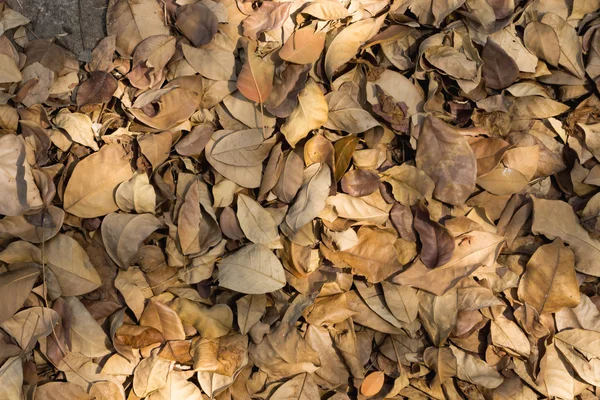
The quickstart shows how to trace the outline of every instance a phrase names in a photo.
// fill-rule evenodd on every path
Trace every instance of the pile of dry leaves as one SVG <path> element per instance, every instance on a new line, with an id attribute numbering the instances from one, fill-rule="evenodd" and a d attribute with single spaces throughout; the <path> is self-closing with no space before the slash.
<path id="1" fill-rule="evenodd" d="M 322 0 L 266 1 L 202 0 L 110 0 L 107 11 L 107 35 L 84 64 L 50 40 L 28 38 L 27 18 L 0 2 L 0 310 L 0 399 L 112 400 L 383 399 L 593 399 L 600 394 L 600 136 L 600 0 Z"/>

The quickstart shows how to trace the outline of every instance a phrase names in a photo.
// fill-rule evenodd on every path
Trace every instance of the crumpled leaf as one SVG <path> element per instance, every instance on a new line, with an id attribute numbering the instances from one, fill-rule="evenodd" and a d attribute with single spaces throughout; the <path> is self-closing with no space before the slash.
<path id="1" fill-rule="evenodd" d="M 194 360 L 194 370 L 215 373 L 227 376 L 232 376 L 247 363 L 248 340 L 247 336 L 240 335 L 236 333 L 232 333 L 218 338 L 199 338 L 192 343 L 191 353 Z"/>
<path id="2" fill-rule="evenodd" d="M 193 326 L 199 332 L 202 337 L 209 338 L 216 338 L 224 336 L 230 332 L 233 321 L 233 314 L 230 308 L 226 305 L 222 304 L 218 304 L 208 308 L 188 299 L 179 297 L 173 302 L 170 306 L 179 316 L 184 324 Z"/>

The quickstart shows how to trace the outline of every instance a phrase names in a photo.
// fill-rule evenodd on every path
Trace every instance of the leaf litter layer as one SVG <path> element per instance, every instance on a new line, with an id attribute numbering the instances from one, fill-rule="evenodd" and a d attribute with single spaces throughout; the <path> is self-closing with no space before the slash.
<path id="1" fill-rule="evenodd" d="M 84 63 L 74 59 L 52 40 L 29 38 L 26 17 L 0 3 L 0 355 L 0 399 L 151 399 L 458 399 L 593 399 L 600 394 L 600 99 L 600 5 L 599 1 L 385 0 L 247 1 L 219 0 L 109 0 L 106 19 L 107 34 Z"/>

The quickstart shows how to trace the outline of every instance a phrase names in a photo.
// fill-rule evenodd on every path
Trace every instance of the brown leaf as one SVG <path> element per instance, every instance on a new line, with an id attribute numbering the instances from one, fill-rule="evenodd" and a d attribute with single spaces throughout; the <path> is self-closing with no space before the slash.
<path id="1" fill-rule="evenodd" d="M 238 90 L 248 99 L 260 104 L 264 103 L 269 96 L 273 87 L 274 64 L 269 57 L 262 58 L 256 55 L 256 42 L 249 42 L 247 48 L 247 58 L 238 77 L 237 84 Z"/>
<path id="2" fill-rule="evenodd" d="M 17 216 L 32 209 L 41 207 L 43 203 L 33 177 L 30 166 L 25 159 L 25 142 L 22 137 L 12 134 L 5 134 L 0 137 L 0 186 L 1 190 L 0 201 L 0 214 L 11 216 Z"/>
<path id="3" fill-rule="evenodd" d="M 332 80 L 334 73 L 341 67 L 355 56 L 362 44 L 376 34 L 383 22 L 383 18 L 369 18 L 353 23 L 341 31 L 328 46 L 324 62 L 324 67 L 328 78 Z"/>
<path id="4" fill-rule="evenodd" d="M 80 107 L 88 104 L 105 103 L 109 102 L 112 98 L 113 94 L 116 92 L 118 84 L 116 79 L 109 73 L 101 71 L 93 71 L 89 79 L 83 82 L 79 87 L 77 91 L 77 105 Z"/>
<path id="5" fill-rule="evenodd" d="M 0 315 L 0 321 L 3 322 L 10 318 L 12 315 L 22 307 L 33 286 L 41 272 L 36 266 L 23 264 L 15 264 L 20 266 L 12 271 L 0 274 L 0 294 L 3 306 Z"/>
<path id="6" fill-rule="evenodd" d="M 353 154 L 359 142 L 359 140 L 356 136 L 350 135 L 339 140 L 334 143 L 335 156 L 334 158 L 335 162 L 334 166 L 335 176 L 335 180 L 337 181 L 341 180 L 345 173 L 350 163 Z"/>
<path id="7" fill-rule="evenodd" d="M 440 224 L 430 219 L 429 213 L 425 207 L 420 203 L 413 207 L 414 213 L 414 225 L 415 229 L 419 234 L 419 238 L 422 244 L 421 256 L 421 260 L 428 268 L 435 268 L 448 262 L 452 257 L 455 247 L 455 242 L 454 237 L 450 231 Z"/>
<path id="8" fill-rule="evenodd" d="M 557 67 L 558 65 L 561 52 L 559 41 L 557 34 L 552 27 L 541 22 L 533 21 L 526 26 L 523 39 L 526 47 L 534 54 L 538 57 L 545 60 L 552 66 Z"/>
<path id="9" fill-rule="evenodd" d="M 379 176 L 375 173 L 371 171 L 359 170 L 352 170 L 344 175 L 341 181 L 342 190 L 352 196 L 359 197 L 366 196 L 378 190 L 380 181 L 379 180 Z"/>
<path id="10" fill-rule="evenodd" d="M 271 189 L 273 193 L 282 201 L 287 203 L 291 203 L 302 185 L 303 177 L 302 173 L 304 166 L 304 164 L 300 156 L 294 151 L 289 151 L 282 164 L 280 174 L 276 183 Z"/>
<path id="11" fill-rule="evenodd" d="M 110 144 L 102 147 L 100 151 L 89 156 L 77 164 L 69 180 L 64 193 L 64 210 L 79 217 L 90 218 L 105 215 L 118 209 L 113 197 L 113 192 L 117 185 L 130 179 L 133 175 L 129 162 L 129 157 L 119 144 Z"/>
<path id="12" fill-rule="evenodd" d="M 366 376 L 361 385 L 361 394 L 365 396 L 370 397 L 374 396 L 383 388 L 385 377 L 384 373 L 380 371 L 375 371 Z"/>
<path id="13" fill-rule="evenodd" d="M 243 335 L 247 334 L 254 325 L 259 322 L 265 312 L 267 300 L 265 294 L 254 294 L 252 295 L 247 295 L 236 301 L 237 309 L 237 320 L 240 331 Z"/>
<path id="14" fill-rule="evenodd" d="M 391 184 L 394 197 L 399 203 L 405 206 L 411 206 L 416 204 L 422 200 L 431 200 L 435 186 L 434 181 L 425 173 L 421 170 L 413 166 L 406 164 L 392 167 L 382 173 L 382 180 Z"/>
<path id="15" fill-rule="evenodd" d="M 396 238 L 395 234 L 389 232 L 389 231 L 376 228 L 361 227 L 358 231 L 359 244 L 345 251 L 336 253 L 340 258 L 351 267 L 357 274 L 365 276 L 371 282 L 376 283 L 382 281 L 401 269 L 402 265 L 399 263 L 397 254 L 394 245 Z"/>
<path id="16" fill-rule="evenodd" d="M 110 35 L 101 40 L 94 49 L 91 55 L 92 59 L 89 64 L 89 68 L 92 73 L 97 71 L 109 73 L 115 68 L 113 60 L 116 49 L 116 35 Z"/>
<path id="17" fill-rule="evenodd" d="M 196 110 L 197 106 L 197 97 L 192 91 L 182 88 L 176 88 L 172 90 L 156 99 L 148 98 L 149 101 L 139 102 L 139 97 L 133 107 L 128 110 L 139 120 L 143 123 L 151 127 L 162 130 L 166 130 L 172 128 L 191 117 Z"/>
<path id="18" fill-rule="evenodd" d="M 135 394 L 141 398 L 146 397 L 149 393 L 161 388 L 166 384 L 169 373 L 172 367 L 173 362 L 164 359 L 153 353 L 151 356 L 142 360 L 135 369 L 133 379 L 133 390 Z"/>
<path id="19" fill-rule="evenodd" d="M 436 371 L 436 375 L 433 383 L 438 385 L 457 375 L 457 362 L 456 358 L 449 347 L 444 347 L 438 348 L 434 347 L 430 347 L 425 350 L 423 357 L 426 365 Z"/>
<path id="20" fill-rule="evenodd" d="M 231 333 L 225 336 L 217 338 L 195 338 L 192 343 L 191 352 L 194 362 L 193 366 L 194 370 L 214 373 L 227 376 L 232 376 L 247 363 L 248 341 L 248 337 L 235 333 Z"/>
<path id="21" fill-rule="evenodd" d="M 244 247 L 233 254 L 223 259 L 219 264 L 219 285 L 241 293 L 258 294 L 273 292 L 283 287 L 286 282 L 282 265 L 275 255 L 266 246 L 259 244 L 252 244 Z"/>
<path id="22" fill-rule="evenodd" d="M 293 147 L 301 140 L 306 137 L 311 130 L 319 128 L 326 123 L 328 116 L 328 106 L 325 98 L 322 93 L 320 88 L 314 80 L 310 79 L 298 95 L 298 103 L 284 124 L 282 125 L 281 130 L 289 144 Z"/>
<path id="23" fill-rule="evenodd" d="M 214 305 L 210 308 L 200 304 L 184 298 L 177 298 L 170 306 L 179 316 L 184 324 L 193 326 L 199 332 L 202 337 L 209 338 L 216 338 L 224 336 L 230 331 L 233 321 L 233 314 L 231 310 L 227 305 L 221 304 Z"/>
<path id="24" fill-rule="evenodd" d="M 175 150 L 181 155 L 186 156 L 193 156 L 201 154 L 214 132 L 211 126 L 205 125 L 197 125 L 185 136 L 180 140 L 179 140 L 175 146 Z"/>
<path id="25" fill-rule="evenodd" d="M 289 16 L 291 5 L 291 3 L 264 2 L 254 14 L 244 19 L 242 23 L 243 29 L 243 34 L 253 40 L 257 40 L 260 33 L 276 29 L 282 26 Z"/>
<path id="26" fill-rule="evenodd" d="M 213 80 L 232 80 L 236 77 L 235 68 L 235 58 L 232 52 L 212 43 L 210 43 L 199 48 L 192 47 L 182 43 L 182 50 L 185 57 L 190 66 L 204 77 Z"/>
<path id="27" fill-rule="evenodd" d="M 166 340 L 181 340 L 185 339 L 186 335 L 181 321 L 177 315 L 172 309 L 157 301 L 150 299 L 141 316 L 139 321 L 140 325 L 154 328 L 161 332 Z"/>
<path id="28" fill-rule="evenodd" d="M 525 273 L 520 281 L 518 292 L 519 298 L 533 306 L 540 314 L 558 311 L 565 307 L 574 307 L 579 304 L 580 298 L 578 286 L 575 273 L 573 252 L 563 244 L 560 239 L 556 239 L 552 244 L 541 246 L 534 254 L 527 265 Z"/>
<path id="29" fill-rule="evenodd" d="M 514 354 L 518 356 L 528 357 L 531 351 L 531 347 L 528 338 L 518 326 L 517 324 L 503 317 L 498 317 L 491 322 L 490 330 L 491 340 L 494 345 L 502 348 L 510 354 Z"/>
<path id="30" fill-rule="evenodd" d="M 422 126 L 418 141 L 416 158 L 417 166 L 430 176 L 435 182 L 434 196 L 440 200 L 453 205 L 460 205 L 464 203 L 469 195 L 474 191 L 477 171 L 475 156 L 463 137 L 451 126 L 434 117 L 428 116 Z"/>
<path id="31" fill-rule="evenodd" d="M 463 278 L 471 274 L 482 265 L 493 265 L 504 243 L 504 237 L 489 232 L 473 231 L 461 235 L 455 238 L 455 250 L 450 260 L 445 264 L 434 269 L 427 268 L 420 260 L 415 261 L 408 270 L 393 278 L 393 283 L 408 285 L 438 294 L 443 294 L 457 284 Z"/>
<path id="32" fill-rule="evenodd" d="M 107 252 L 113 260 L 116 263 L 123 268 L 127 269 L 136 254 L 142 242 L 153 232 L 163 226 L 162 222 L 150 214 L 139 214 L 141 215 L 129 214 L 111 213 L 105 217 L 102 223 L 102 233 Z"/>
<path id="33" fill-rule="evenodd" d="M 422 291 L 418 292 L 419 304 L 419 315 L 426 331 L 433 343 L 438 347 L 444 344 L 457 323 L 458 301 L 456 290 L 451 290 L 440 296 L 438 296 Z"/>
<path id="34" fill-rule="evenodd" d="M 172 142 L 172 136 L 171 132 L 167 131 L 159 134 L 148 134 L 137 139 L 142 153 L 148 160 L 153 167 L 156 168 L 161 164 L 168 159 Z"/>
<path id="35" fill-rule="evenodd" d="M 76 240 L 66 235 L 59 234 L 43 245 L 45 261 L 54 274 L 63 296 L 76 296 L 86 294 L 100 287 L 101 283 L 101 278 L 91 262 L 88 255 Z"/>
<path id="36" fill-rule="evenodd" d="M 168 28 L 164 22 L 162 10 L 158 3 L 151 0 L 131 1 L 133 0 L 111 0 L 108 5 L 107 16 L 107 29 L 108 35 L 116 35 L 116 50 L 123 56 L 127 56 L 132 55 L 134 49 L 142 40 L 154 35 L 164 34 L 168 34 Z"/>
<path id="37" fill-rule="evenodd" d="M 315 32 L 315 25 L 309 25 L 300 29 L 299 29 L 292 34 L 280 49 L 278 55 L 284 60 L 298 64 L 308 64 L 316 61 L 321 54 L 324 48 L 326 35 L 324 31 Z"/>
<path id="38" fill-rule="evenodd" d="M 177 14 L 176 25 L 186 38 L 190 40 L 194 46 L 198 47 L 210 43 L 213 37 L 218 32 L 218 20 L 214 13 L 208 8 L 202 4 L 198 3 L 194 4 L 187 4 L 177 8 Z"/>
<path id="39" fill-rule="evenodd" d="M 303 180 L 300 189 L 285 218 L 285 223 L 293 232 L 297 232 L 319 214 L 325 207 L 328 194 L 328 189 L 331 183 L 331 173 L 327 164 L 315 163 L 305 169 L 303 175 Z"/>
<path id="40" fill-rule="evenodd" d="M 483 49 L 481 57 L 483 62 L 482 75 L 487 87 L 494 89 L 502 89 L 508 87 L 518 79 L 519 75 L 519 68 L 515 61 L 499 46 L 489 37 Z"/>
<path id="41" fill-rule="evenodd" d="M 600 251 L 600 242 L 590 237 L 588 233 L 580 224 L 576 215 L 571 207 L 567 203 L 557 200 L 552 200 L 538 199 L 534 197 L 533 200 L 534 207 L 532 232 L 549 236 L 553 238 L 557 237 L 569 244 L 575 256 L 575 270 L 596 276 L 600 276 L 600 266 L 597 255 Z"/>

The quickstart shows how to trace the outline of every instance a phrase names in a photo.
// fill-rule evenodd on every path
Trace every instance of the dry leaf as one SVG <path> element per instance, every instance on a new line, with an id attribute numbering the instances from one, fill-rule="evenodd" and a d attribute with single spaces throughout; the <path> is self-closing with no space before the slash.
<path id="1" fill-rule="evenodd" d="M 285 124 L 281 127 L 281 131 L 290 145 L 294 148 L 298 142 L 307 136 L 310 131 L 319 128 L 327 122 L 328 114 L 328 106 L 326 100 L 317 84 L 311 78 L 307 83 L 304 89 L 302 89 L 298 95 L 298 103 L 292 112 Z"/>
<path id="2" fill-rule="evenodd" d="M 87 357 L 101 357 L 110 354 L 112 346 L 108 337 L 100 326 L 79 300 L 75 297 L 67 297 L 65 300 L 71 312 L 70 330 L 71 344 L 72 351 L 79 352 Z"/>
<path id="3" fill-rule="evenodd" d="M 272 249 L 281 248 L 278 230 L 278 225 L 273 219 L 270 213 L 261 207 L 259 203 L 242 194 L 239 194 L 237 204 L 237 219 L 242 230 L 248 239 L 254 243 L 264 245 Z"/>
<path id="4" fill-rule="evenodd" d="M 135 394 L 141 398 L 145 397 L 150 393 L 163 387 L 167 382 L 168 375 L 172 368 L 173 362 L 164 359 L 153 353 L 151 356 L 142 360 L 135 369 L 133 379 L 133 390 Z"/>
<path id="5" fill-rule="evenodd" d="M 434 117 L 429 116 L 423 123 L 419 137 L 416 156 L 417 166 L 433 179 L 435 186 L 433 194 L 437 199 L 457 206 L 463 204 L 468 196 L 474 191 L 476 176 L 476 163 L 475 156 L 463 137 L 452 127 Z"/>
<path id="6" fill-rule="evenodd" d="M 182 44 L 182 50 L 185 57 L 189 64 L 199 73 L 206 78 L 216 80 L 232 80 L 236 77 L 235 70 L 235 59 L 233 54 L 229 51 L 215 44 L 211 43 L 198 48 Z"/>
<path id="7" fill-rule="evenodd" d="M 136 173 L 130 180 L 119 185 L 115 192 L 115 201 L 121 210 L 127 212 L 135 211 L 137 213 L 154 213 L 156 204 L 156 194 L 152 186 L 147 175 Z"/>
<path id="8" fill-rule="evenodd" d="M 534 54 L 538 57 L 545 60 L 552 66 L 557 67 L 558 65 L 561 54 L 561 49 L 559 39 L 556 33 L 552 27 L 541 22 L 533 21 L 526 26 L 523 37 L 525 46 Z"/>
<path id="9" fill-rule="evenodd" d="M 59 234 L 43 245 L 45 261 L 50 269 L 54 274 L 63 296 L 76 296 L 86 294 L 100 287 L 102 282 L 100 276 L 94 267 L 87 254 L 77 241 L 70 237 L 65 235 Z"/>
<path id="10" fill-rule="evenodd" d="M 196 47 L 210 43 L 213 37 L 218 32 L 218 20 L 214 13 L 207 7 L 199 3 L 194 4 L 187 4 L 177 9 L 177 17 L 176 24 L 178 28 L 192 43 Z"/>
<path id="11" fill-rule="evenodd" d="M 552 239 L 557 237 L 569 244 L 575 255 L 575 270 L 595 276 L 600 276 L 600 266 L 597 255 L 600 251 L 600 242 L 590 237 L 588 233 L 580 224 L 575 214 L 572 209 L 567 203 L 557 200 L 552 200 L 538 199 L 534 197 L 533 202 L 534 206 L 532 231 L 541 234 L 545 235 Z"/>
<path id="12" fill-rule="evenodd" d="M 77 164 L 68 182 L 64 195 L 65 211 L 83 218 L 91 218 L 105 215 L 118 209 L 113 197 L 113 191 L 119 184 L 130 179 L 133 175 L 127 154 L 119 144 L 112 144 L 101 147 L 100 151 L 89 156 Z"/>
<path id="13" fill-rule="evenodd" d="M 25 159 L 25 153 L 26 151 L 25 142 L 22 137 L 11 134 L 5 134 L 0 137 L 0 157 L 1 161 L 0 186 L 1 190 L 0 213 L 9 216 L 17 216 L 33 208 L 37 208 L 42 206 L 42 200 L 39 192 L 34 182 L 34 178 L 30 166 Z"/>
<path id="14" fill-rule="evenodd" d="M 419 235 L 419 239 L 422 243 L 421 256 L 421 260 L 428 268 L 434 268 L 446 264 L 452 257 L 455 247 L 455 242 L 454 237 L 450 231 L 438 223 L 430 219 L 429 213 L 425 207 L 419 204 L 413 208 L 414 210 L 414 227 Z"/>
<path id="15" fill-rule="evenodd" d="M 21 399 L 23 396 L 23 385 L 24 377 L 21 356 L 9 357 L 0 368 L 0 396 L 7 399 Z"/>
<path id="16" fill-rule="evenodd" d="M 128 56 L 132 54 L 134 49 L 142 40 L 154 35 L 164 34 L 168 34 L 168 28 L 164 23 L 162 10 L 159 5 L 151 0 L 111 0 L 108 5 L 107 16 L 107 29 L 108 35 L 116 35 L 116 48 L 119 53 L 124 56 Z"/>
<path id="17" fill-rule="evenodd" d="M 316 163 L 311 165 L 304 170 L 302 184 L 296 197 L 289 209 L 285 219 L 285 223 L 293 232 L 297 232 L 305 225 L 318 215 L 325 207 L 327 195 L 327 190 L 331 183 L 331 173 L 327 164 Z"/>
<path id="18" fill-rule="evenodd" d="M 342 190 L 348 194 L 355 197 L 360 197 L 369 195 L 379 189 L 379 182 L 380 184 L 379 176 L 375 173 L 371 171 L 359 170 L 352 170 L 344 175 L 341 181 Z"/>
<path id="19" fill-rule="evenodd" d="M 479 0 L 389 0 L 250 2 L 203 0 L 109 0 L 106 9 L 107 38 L 89 37 L 96 49 L 72 53 L 72 39 L 43 39 L 44 13 L 32 19 L 30 7 L 0 6 L 0 83 L 5 83 L 0 98 L 0 235 L 3 239 L 0 254 L 0 399 L 240 399 L 459 398 L 480 399 L 593 398 L 600 383 L 598 267 L 600 231 L 600 134 L 600 38 L 596 13 L 600 0 L 563 2 Z M 97 25 L 84 5 L 80 29 Z M 35 40 L 28 40 L 26 25 L 31 18 Z"/>
<path id="20" fill-rule="evenodd" d="M 256 42 L 249 42 L 247 49 L 247 58 L 238 77 L 237 84 L 238 90 L 248 99 L 258 103 L 263 104 L 270 95 L 273 85 L 274 65 L 268 57 L 262 58 L 256 55 Z"/>
<path id="21" fill-rule="evenodd" d="M 409 269 L 393 278 L 393 282 L 402 285 L 408 285 L 438 294 L 444 293 L 456 285 L 460 279 L 471 274 L 482 265 L 493 265 L 504 243 L 504 237 L 489 232 L 473 231 L 459 236 L 455 238 L 455 249 L 451 259 L 445 264 L 435 269 L 429 269 L 419 260 L 413 263 Z"/>
<path id="22" fill-rule="evenodd" d="M 575 273 L 573 252 L 563 244 L 560 239 L 556 239 L 552 244 L 541 246 L 534 254 L 528 263 L 524 274 L 520 282 L 518 292 L 520 299 L 533 306 L 540 314 L 559 311 L 565 307 L 574 307 L 578 305 L 580 300 L 579 290 Z"/>
<path id="23" fill-rule="evenodd" d="M 39 268 L 31 265 L 21 265 L 20 267 L 10 272 L 5 272 L 0 274 L 0 294 L 3 306 L 0 316 L 0 321 L 3 322 L 7 320 L 17 311 L 22 307 L 28 295 L 41 272 Z"/>
<path id="24" fill-rule="evenodd" d="M 286 283 L 285 277 L 282 265 L 275 255 L 265 246 L 261 244 L 252 244 L 246 246 L 219 262 L 219 273 L 218 277 L 220 286 L 243 293 L 254 294 L 268 293 L 273 292 L 283 287 Z"/>
<path id="25" fill-rule="evenodd" d="M 216 338 L 224 336 L 230 332 L 233 321 L 233 314 L 230 308 L 226 305 L 222 304 L 218 304 L 210 308 L 208 308 L 185 298 L 179 297 L 170 305 L 180 317 L 183 324 L 194 326 L 203 338 Z"/>
<path id="26" fill-rule="evenodd" d="M 106 216 L 102 223 L 102 233 L 107 252 L 113 260 L 116 263 L 123 268 L 128 268 L 134 256 L 136 255 L 141 244 L 151 233 L 163 226 L 162 222 L 150 214 L 139 214 L 141 215 L 113 213 Z"/>
<path id="27" fill-rule="evenodd" d="M 289 37 L 279 51 L 279 57 L 286 61 L 298 64 L 308 64 L 316 61 L 321 54 L 324 48 L 326 34 L 322 31 L 315 31 L 315 26 L 309 25 L 297 30 Z"/>

